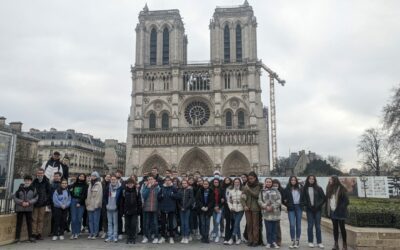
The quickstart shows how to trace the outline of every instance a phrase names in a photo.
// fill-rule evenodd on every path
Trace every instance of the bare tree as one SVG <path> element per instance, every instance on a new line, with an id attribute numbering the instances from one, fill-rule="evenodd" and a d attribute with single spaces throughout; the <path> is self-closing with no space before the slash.
<path id="1" fill-rule="evenodd" d="M 343 162 L 343 161 L 340 157 L 336 156 L 329 155 L 328 157 L 327 155 L 326 161 L 334 168 L 340 170 L 342 168 Z"/>
<path id="2" fill-rule="evenodd" d="M 381 167 L 385 157 L 384 146 L 384 138 L 383 134 L 381 130 L 376 128 L 369 128 L 361 135 L 360 140 L 358 144 L 358 154 L 362 156 L 361 162 L 364 168 L 370 171 L 374 171 L 375 175 L 379 176 L 381 172 Z"/>
<path id="3" fill-rule="evenodd" d="M 394 93 L 391 99 L 388 104 L 384 107 L 383 111 L 384 115 L 384 128 L 389 132 L 388 141 L 389 152 L 393 158 L 400 162 L 400 84 L 395 90 L 394 88 Z"/>

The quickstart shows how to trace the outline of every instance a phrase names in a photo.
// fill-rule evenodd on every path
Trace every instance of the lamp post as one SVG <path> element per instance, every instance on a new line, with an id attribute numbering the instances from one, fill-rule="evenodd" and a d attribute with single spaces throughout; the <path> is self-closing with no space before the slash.
<path id="1" fill-rule="evenodd" d="M 366 189 L 367 188 L 366 183 L 368 181 L 368 177 L 364 175 L 362 175 L 361 174 L 360 179 L 363 184 L 364 194 L 364 198 L 367 198 L 367 194 Z"/>

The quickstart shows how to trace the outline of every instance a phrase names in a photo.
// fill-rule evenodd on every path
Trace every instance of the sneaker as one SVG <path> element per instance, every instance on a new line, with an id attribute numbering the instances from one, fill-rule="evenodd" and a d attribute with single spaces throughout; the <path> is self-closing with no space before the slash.
<path id="1" fill-rule="evenodd" d="M 151 242 L 154 244 L 158 244 L 158 239 L 157 238 L 153 238 L 155 239 Z"/>
<path id="2" fill-rule="evenodd" d="M 107 235 L 107 233 L 103 232 L 101 236 L 102 239 L 105 239 Z"/>
<path id="3" fill-rule="evenodd" d="M 270 244 L 266 244 L 266 248 L 269 249 L 271 248 L 271 245 Z"/>
<path id="4" fill-rule="evenodd" d="M 148 241 L 147 237 L 144 236 L 142 242 L 140 243 L 146 244 L 144 243 L 148 243 Z"/>
<path id="5" fill-rule="evenodd" d="M 98 239 L 97 238 L 94 234 L 91 239 L 94 240 Z"/>
<path id="6" fill-rule="evenodd" d="M 165 242 L 165 238 L 164 237 L 162 237 L 158 240 L 158 242 L 155 242 L 155 243 L 161 244 Z M 154 243 L 154 242 L 153 243 Z"/>
<path id="7" fill-rule="evenodd" d="M 242 239 L 237 239 L 235 244 L 238 245 L 240 245 L 242 241 L 240 240 Z"/>
<path id="8" fill-rule="evenodd" d="M 88 239 L 92 239 L 92 235 L 90 235 L 89 234 Z"/>
<path id="9" fill-rule="evenodd" d="M 78 239 L 79 235 L 77 234 L 75 234 L 74 237 L 74 239 Z"/>
<path id="10" fill-rule="evenodd" d="M 121 234 L 119 235 L 118 236 L 118 240 L 122 240 L 123 239 L 123 235 Z"/>
<path id="11" fill-rule="evenodd" d="M 191 235 L 187 238 L 188 241 L 192 241 L 193 239 Z"/>
<path id="12" fill-rule="evenodd" d="M 71 240 L 75 239 L 75 235 L 73 233 L 70 237 L 70 241 Z"/>
<path id="13" fill-rule="evenodd" d="M 60 240 L 64 240 L 64 236 L 62 235 L 60 236 L 59 237 Z"/>
<path id="14" fill-rule="evenodd" d="M 310 248 L 314 248 L 314 244 L 310 242 L 309 241 L 308 245 Z"/>
<path id="15" fill-rule="evenodd" d="M 228 245 L 228 241 L 224 241 L 223 243 L 224 245 Z"/>
<path id="16" fill-rule="evenodd" d="M 295 248 L 296 243 L 293 239 L 292 242 L 292 244 L 288 247 L 291 249 Z"/>
<path id="17" fill-rule="evenodd" d="M 219 236 L 216 236 L 215 239 L 215 243 L 219 243 L 220 239 Z"/>
<path id="18" fill-rule="evenodd" d="M 54 241 L 56 241 L 58 238 L 58 236 L 53 236 L 52 239 Z"/>
<path id="19" fill-rule="evenodd" d="M 271 244 L 271 248 L 279 249 L 281 247 L 277 245 L 278 244 L 274 242 Z"/>
<path id="20" fill-rule="evenodd" d="M 117 243 L 118 241 L 118 239 L 114 239 L 114 243 Z"/>
<path id="21" fill-rule="evenodd" d="M 181 243 L 183 244 L 185 240 L 185 236 L 184 238 L 183 236 L 180 242 Z"/>
<path id="22" fill-rule="evenodd" d="M 299 248 L 299 240 L 296 240 L 295 243 L 294 248 Z"/>
<path id="23" fill-rule="evenodd" d="M 189 242 L 188 238 L 185 238 L 185 241 L 182 243 L 187 244 L 189 243 Z"/>
<path id="24" fill-rule="evenodd" d="M 202 238 L 202 237 L 199 233 L 196 238 L 198 239 L 196 240 L 201 240 Z"/>
<path id="25" fill-rule="evenodd" d="M 324 249 L 324 245 L 321 243 L 319 243 L 318 246 L 320 249 Z"/>
<path id="26" fill-rule="evenodd" d="M 173 238 L 171 236 L 169 239 L 169 243 L 172 244 L 174 244 L 175 243 Z"/>
<path id="27" fill-rule="evenodd" d="M 111 238 L 107 238 L 103 241 L 107 243 L 111 241 Z"/>

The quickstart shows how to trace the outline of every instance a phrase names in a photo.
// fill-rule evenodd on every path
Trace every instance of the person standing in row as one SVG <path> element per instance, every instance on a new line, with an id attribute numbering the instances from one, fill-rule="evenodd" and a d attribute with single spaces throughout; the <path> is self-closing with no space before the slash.
<path id="1" fill-rule="evenodd" d="M 105 198 L 105 202 L 107 211 L 108 231 L 108 236 L 105 240 L 105 242 L 109 242 L 111 241 L 118 242 L 118 210 L 122 188 L 120 183 L 115 175 L 112 175 L 110 184 L 106 187 L 106 189 L 104 193 L 106 194 Z"/>
<path id="2" fill-rule="evenodd" d="M 261 208 L 262 214 L 263 219 L 265 224 L 266 232 L 267 243 L 266 248 L 281 248 L 277 244 L 277 233 L 276 231 L 277 227 L 277 223 L 280 219 L 281 211 L 280 212 L 281 200 L 281 195 L 277 188 L 273 187 L 273 183 L 271 178 L 266 178 L 264 182 L 264 189 L 260 193 L 259 197 L 258 202 Z"/>
<path id="3" fill-rule="evenodd" d="M 45 213 L 46 211 L 46 207 L 50 205 L 51 203 L 52 196 L 50 182 L 44 174 L 44 170 L 39 168 L 36 172 L 36 179 L 33 181 L 32 186 L 36 191 L 38 195 L 38 201 L 34 205 L 32 219 L 32 236 L 38 240 L 43 240 L 42 231 L 43 233 L 43 225 Z"/>
<path id="4" fill-rule="evenodd" d="M 280 181 L 277 179 L 273 179 L 273 187 L 277 189 L 280 192 L 281 196 L 281 205 L 283 202 L 283 196 L 284 190 L 281 185 Z M 281 246 L 282 240 L 282 235 L 280 223 L 280 220 L 278 220 L 277 223 L 277 240 L 276 242 L 278 246 Z M 282 204 L 279 209 L 282 211 Z"/>
<path id="5" fill-rule="evenodd" d="M 141 212 L 141 198 L 139 193 L 136 187 L 136 181 L 131 178 L 127 180 L 125 188 L 122 194 L 122 205 L 125 217 L 125 228 L 127 236 L 126 244 L 135 244 L 136 242 L 138 216 Z"/>
<path id="6" fill-rule="evenodd" d="M 225 221 L 225 228 L 224 243 L 225 245 L 229 244 L 232 237 L 233 229 L 234 224 L 232 214 L 228 204 L 227 197 L 227 193 L 230 189 L 232 185 L 232 179 L 228 177 L 227 177 L 223 179 L 222 188 L 222 193 L 224 198 L 223 209 L 223 217 Z M 233 243 L 232 241 L 231 244 Z"/>
<path id="7" fill-rule="evenodd" d="M 200 223 L 201 237 L 202 235 L 201 241 L 204 243 L 209 243 L 209 241 L 210 219 L 213 213 L 215 207 L 214 202 L 214 194 L 213 192 L 210 188 L 210 183 L 206 180 L 203 181 L 203 186 L 199 191 L 196 198 L 196 205 L 198 209 L 198 213 L 200 216 Z"/>
<path id="8" fill-rule="evenodd" d="M 52 240 L 54 241 L 58 239 L 60 240 L 64 240 L 64 236 L 65 226 L 67 222 L 67 215 L 71 202 L 71 196 L 68 189 L 68 181 L 64 179 L 63 179 L 59 188 L 53 193 L 54 215 L 54 234 Z"/>
<path id="9" fill-rule="evenodd" d="M 90 183 L 88 189 L 88 193 L 86 201 L 86 208 L 88 212 L 89 230 L 89 234 L 88 239 L 95 239 L 98 237 L 100 216 L 102 206 L 103 192 L 102 186 L 100 180 L 100 175 L 95 170 L 90 177 Z"/>
<path id="10" fill-rule="evenodd" d="M 178 202 L 178 206 L 180 214 L 181 227 L 181 231 L 182 239 L 181 243 L 188 244 L 189 242 L 190 229 L 189 224 L 191 209 L 194 203 L 194 194 L 193 189 L 189 184 L 187 180 L 182 180 L 181 184 L 182 188 L 179 189 L 178 194 L 179 199 Z"/>
<path id="11" fill-rule="evenodd" d="M 237 177 L 233 180 L 233 184 L 232 187 L 227 189 L 226 194 L 227 203 L 233 220 L 233 228 L 232 235 L 228 242 L 229 245 L 232 245 L 235 241 L 236 245 L 240 245 L 241 241 L 241 236 L 240 223 L 242 219 L 244 212 L 243 206 L 241 202 L 242 190 L 242 188 L 241 179 Z"/>
<path id="12" fill-rule="evenodd" d="M 107 217 L 106 200 L 105 198 L 108 194 L 105 193 L 106 187 L 110 185 L 111 179 L 111 174 L 107 174 L 103 176 L 102 184 L 103 196 L 102 206 L 100 219 L 100 223 L 99 230 L 102 230 L 103 232 L 101 236 L 102 239 L 105 239 L 107 237 L 108 233 L 108 222 Z"/>
<path id="13" fill-rule="evenodd" d="M 169 236 L 169 243 L 174 245 L 174 225 L 176 206 L 178 198 L 178 189 L 174 186 L 170 177 L 166 177 L 159 193 L 158 194 L 159 209 L 161 214 L 161 237 L 158 243 L 163 244 Z M 167 233 L 168 230 L 168 235 Z"/>
<path id="14" fill-rule="evenodd" d="M 212 185 L 213 198 L 214 198 L 213 202 L 214 206 L 213 211 L 212 217 L 213 215 L 213 229 L 211 234 L 212 238 L 215 242 L 216 243 L 218 243 L 220 238 L 219 235 L 220 231 L 219 228 L 221 223 L 223 212 L 223 207 L 225 200 L 224 194 L 220 186 L 220 180 L 218 175 L 216 175 L 213 180 Z"/>
<path id="15" fill-rule="evenodd" d="M 260 237 L 259 232 L 260 210 L 258 203 L 259 194 L 261 190 L 261 187 L 256 173 L 252 171 L 248 174 L 247 184 L 243 187 L 242 204 L 243 204 L 246 218 L 246 223 L 248 242 L 248 246 L 255 247 L 259 245 L 259 239 Z"/>
<path id="16" fill-rule="evenodd" d="M 334 242 L 334 246 L 331 250 L 339 250 L 339 245 L 338 241 L 339 235 L 339 227 L 341 232 L 343 243 L 343 250 L 347 250 L 347 236 L 345 226 L 345 221 L 348 215 L 348 211 L 347 208 L 349 204 L 349 200 L 347 194 L 347 190 L 339 180 L 338 176 L 331 176 L 326 190 L 327 190 L 327 215 L 331 218 L 333 226 Z"/>
<path id="17" fill-rule="evenodd" d="M 317 246 L 322 249 L 325 247 L 322 243 L 321 228 L 321 220 L 322 208 L 325 203 L 326 198 L 323 190 L 317 183 L 317 178 L 313 175 L 307 176 L 303 190 L 303 196 L 304 204 L 306 211 L 308 226 L 307 232 L 309 245 L 310 249 L 314 247 L 313 233 L 313 229 L 315 225 L 316 232 Z"/>
<path id="18" fill-rule="evenodd" d="M 28 238 L 30 242 L 35 242 L 35 238 L 33 238 L 32 233 L 32 213 L 34 205 L 38 201 L 38 196 L 36 191 L 32 185 L 32 177 L 28 175 L 24 177 L 24 183 L 20 185 L 20 186 L 16 192 L 12 197 L 15 203 L 15 212 L 17 213 L 16 232 L 16 243 L 20 242 L 20 236 L 22 227 L 23 217 L 25 216 L 28 234 Z"/>
<path id="19" fill-rule="evenodd" d="M 147 243 L 151 238 L 153 232 L 154 234 L 154 238 L 152 243 L 157 245 L 159 236 L 158 223 L 158 195 L 160 188 L 158 182 L 154 179 L 153 175 L 148 175 L 147 181 L 144 185 L 142 189 L 143 208 L 144 214 L 144 231 L 145 236 L 142 243 Z"/>
<path id="20" fill-rule="evenodd" d="M 71 239 L 77 239 L 81 232 L 83 214 L 85 209 L 85 201 L 87 197 L 88 186 L 86 182 L 86 174 L 79 174 L 76 181 L 70 186 L 71 200 L 70 210 L 71 212 L 71 231 L 72 229 Z"/>
<path id="21" fill-rule="evenodd" d="M 288 248 L 299 248 L 299 245 L 301 233 L 302 207 L 302 189 L 300 185 L 296 176 L 291 176 L 288 183 L 283 195 L 283 203 L 287 208 L 290 227 L 290 235 L 292 243 Z"/>

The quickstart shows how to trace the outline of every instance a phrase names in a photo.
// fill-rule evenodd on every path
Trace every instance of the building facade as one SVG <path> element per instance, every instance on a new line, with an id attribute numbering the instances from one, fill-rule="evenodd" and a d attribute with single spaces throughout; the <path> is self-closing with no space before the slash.
<path id="1" fill-rule="evenodd" d="M 260 82 L 261 62 L 257 57 L 257 23 L 251 6 L 245 1 L 244 5 L 228 7 L 217 7 L 209 24 L 210 34 L 210 61 L 203 63 L 191 63 L 187 61 L 187 47 L 188 41 L 179 9 L 150 11 L 146 5 L 139 15 L 139 22 L 136 27 L 136 51 L 135 64 L 132 68 L 132 99 L 128 121 L 126 169 L 126 174 L 148 172 L 154 166 L 158 166 L 161 172 L 168 168 L 176 170 L 180 173 L 199 171 L 205 175 L 211 175 L 214 170 L 219 170 L 225 175 L 236 175 L 253 170 L 260 174 L 268 174 L 270 166 L 267 118 L 263 111 Z"/>
<path id="2" fill-rule="evenodd" d="M 126 143 L 119 143 L 118 140 L 112 139 L 106 139 L 105 142 L 105 152 L 104 161 L 107 167 L 109 172 L 115 173 L 118 170 L 125 172 L 126 160 Z"/>
<path id="3" fill-rule="evenodd" d="M 104 162 L 105 150 L 105 144 L 101 140 L 90 135 L 76 132 L 72 128 L 65 131 L 59 131 L 51 127 L 50 131 L 40 131 L 36 129 L 31 129 L 29 133 L 32 136 L 40 140 L 38 146 L 38 157 L 39 167 L 45 161 L 46 161 L 52 156 L 53 152 L 58 151 L 61 155 L 61 159 L 68 158 L 69 172 L 71 174 L 85 173 L 87 174 L 97 170 L 100 174 L 104 174 L 109 171 Z"/>

